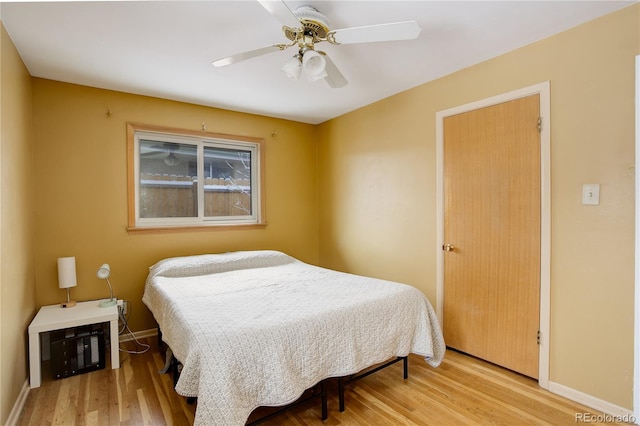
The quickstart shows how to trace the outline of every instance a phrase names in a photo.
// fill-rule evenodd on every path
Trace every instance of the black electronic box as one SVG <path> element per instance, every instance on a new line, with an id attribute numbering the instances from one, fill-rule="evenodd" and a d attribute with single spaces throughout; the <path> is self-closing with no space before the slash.
<path id="1" fill-rule="evenodd" d="M 54 378 L 57 379 L 105 368 L 105 346 L 104 331 L 101 325 L 94 325 L 70 328 L 62 330 L 55 331 L 51 333 L 51 366 Z"/>

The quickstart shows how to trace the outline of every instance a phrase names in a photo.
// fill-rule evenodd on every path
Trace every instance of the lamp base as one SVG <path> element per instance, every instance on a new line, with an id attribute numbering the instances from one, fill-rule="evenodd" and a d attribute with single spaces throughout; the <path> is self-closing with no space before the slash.
<path id="1" fill-rule="evenodd" d="M 76 306 L 76 301 L 65 301 L 67 302 L 62 302 L 61 305 L 62 308 L 68 308 Z"/>
<path id="2" fill-rule="evenodd" d="M 99 307 L 108 307 L 115 306 L 117 303 L 117 299 L 113 298 L 114 299 L 108 299 L 104 300 L 99 303 Z"/>

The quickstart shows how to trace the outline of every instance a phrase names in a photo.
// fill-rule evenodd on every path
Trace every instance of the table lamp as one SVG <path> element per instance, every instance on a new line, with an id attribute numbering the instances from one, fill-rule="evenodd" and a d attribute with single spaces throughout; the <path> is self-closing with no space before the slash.
<path id="1" fill-rule="evenodd" d="M 63 288 L 66 289 L 67 300 L 60 305 L 63 308 L 75 307 L 76 302 L 70 300 L 70 288 L 77 286 L 75 257 L 65 257 L 57 259 L 58 275 L 59 288 Z"/>
<path id="2" fill-rule="evenodd" d="M 110 272 L 110 267 L 108 263 L 101 265 L 96 274 L 98 278 L 106 280 L 108 284 L 110 291 L 110 299 L 104 300 L 99 303 L 99 307 L 108 307 L 117 305 L 117 300 L 113 296 L 112 287 L 109 280 Z"/>

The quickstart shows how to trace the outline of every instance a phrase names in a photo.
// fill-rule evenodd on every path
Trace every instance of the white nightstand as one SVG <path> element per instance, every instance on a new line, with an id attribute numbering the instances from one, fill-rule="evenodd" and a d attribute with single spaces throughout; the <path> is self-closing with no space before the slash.
<path id="1" fill-rule="evenodd" d="M 38 388 L 41 384 L 41 356 L 40 333 L 68 328 L 105 322 L 110 322 L 111 368 L 115 369 L 120 367 L 119 357 L 118 312 L 118 306 L 104 307 L 98 307 L 99 301 L 88 301 L 86 302 L 78 302 L 75 307 L 67 308 L 62 308 L 58 305 L 42 306 L 28 328 L 29 338 L 30 382 L 30 388 Z"/>

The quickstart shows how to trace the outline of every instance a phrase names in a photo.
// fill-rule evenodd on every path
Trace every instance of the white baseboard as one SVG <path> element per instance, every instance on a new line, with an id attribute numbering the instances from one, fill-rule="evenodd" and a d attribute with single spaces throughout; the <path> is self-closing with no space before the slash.
<path id="1" fill-rule="evenodd" d="M 549 386 L 548 390 L 551 392 L 579 403 L 601 412 L 610 417 L 602 419 L 599 423 L 610 422 L 627 422 L 637 424 L 639 419 L 635 418 L 633 411 L 616 405 L 566 386 L 553 382 L 549 382 Z M 580 414 L 576 412 L 576 417 Z"/>
<path id="2" fill-rule="evenodd" d="M 29 383 L 27 379 L 23 385 L 19 395 L 11 411 L 5 424 L 5 426 L 12 426 L 16 425 L 20 416 L 22 412 L 30 390 Z"/>
<path id="3" fill-rule="evenodd" d="M 119 339 L 120 342 L 125 342 L 129 341 L 134 340 L 134 336 L 137 339 L 157 336 L 157 329 L 150 329 L 146 330 L 143 330 L 131 333 L 127 332 L 120 334 Z"/>

